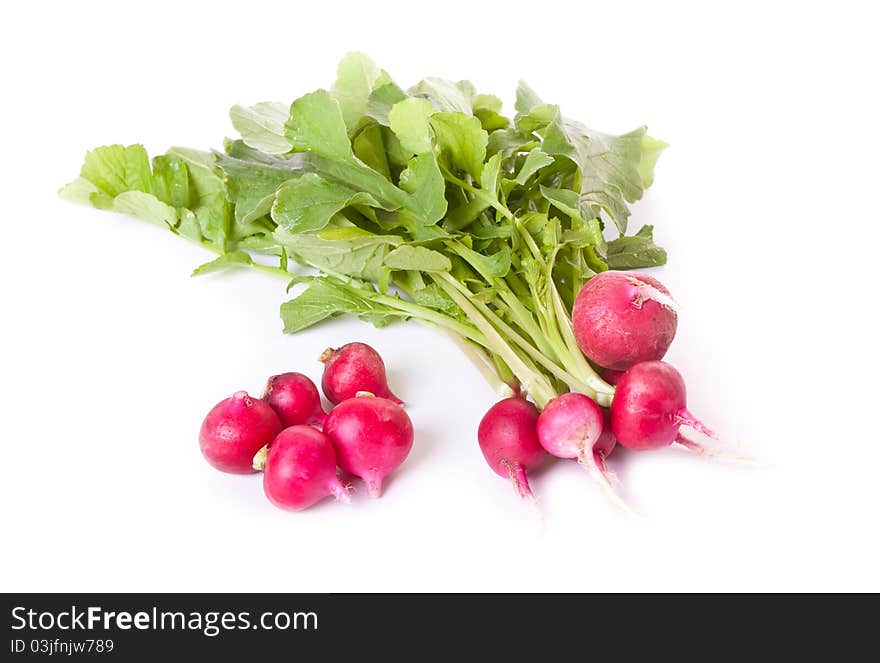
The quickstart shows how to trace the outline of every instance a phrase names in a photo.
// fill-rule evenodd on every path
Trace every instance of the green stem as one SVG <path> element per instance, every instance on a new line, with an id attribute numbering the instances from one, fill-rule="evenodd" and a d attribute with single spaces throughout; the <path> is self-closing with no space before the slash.
<path id="1" fill-rule="evenodd" d="M 492 194 L 469 183 L 457 177 L 443 167 L 443 174 L 445 179 L 470 192 L 475 198 L 480 200 L 497 210 L 506 218 L 512 220 L 514 217 L 512 212 Z"/>
<path id="2" fill-rule="evenodd" d="M 548 344 L 552 347 L 557 359 L 567 371 L 598 392 L 605 390 L 593 382 L 593 378 L 598 377 L 587 364 L 575 342 L 576 355 L 572 353 L 572 346 L 560 333 L 560 329 L 567 325 L 570 332 L 567 313 L 563 308 L 562 312 L 563 320 L 559 319 L 560 312 L 554 302 L 549 306 L 545 306 L 539 293 L 535 291 L 534 284 L 530 284 L 533 298 L 536 304 Z M 551 292 L 551 300 L 557 292 L 552 275 L 552 267 L 555 261 L 555 251 L 548 262 L 543 255 L 531 234 L 518 219 L 513 221 L 516 229 L 544 274 L 547 289 Z"/>
<path id="3" fill-rule="evenodd" d="M 497 370 L 497 364 L 493 363 L 496 367 L 494 371 L 489 363 L 494 355 L 487 356 L 487 352 L 482 345 L 478 345 L 454 332 L 448 331 L 449 335 L 456 344 L 468 358 L 490 385 L 494 391 L 503 398 L 508 398 L 514 396 L 517 390 L 501 377 L 501 372 Z M 515 378 L 511 377 L 511 381 L 515 382 Z"/>
<path id="4" fill-rule="evenodd" d="M 589 397 L 595 399 L 596 391 L 586 383 L 559 366 L 538 350 L 481 302 L 476 301 L 472 304 L 463 298 L 470 294 L 467 289 L 445 273 L 441 273 L 434 276 L 451 297 L 455 292 L 457 304 L 461 298 L 486 321 L 495 329 L 504 333 L 532 359 L 557 378 L 564 382 L 569 388 L 583 393 Z M 477 327 L 489 337 L 485 330 L 472 320 Z M 506 362 L 508 357 L 502 355 Z M 511 365 L 512 369 L 516 372 L 515 368 Z"/>
<path id="5" fill-rule="evenodd" d="M 436 282 L 456 303 L 464 312 L 477 329 L 481 331 L 489 342 L 490 349 L 501 357 L 514 373 L 526 391 L 530 393 L 538 406 L 542 408 L 557 395 L 549 381 L 541 374 L 530 369 L 512 349 L 493 326 L 456 286 L 458 285 L 454 278 L 443 272 L 432 275 Z"/>

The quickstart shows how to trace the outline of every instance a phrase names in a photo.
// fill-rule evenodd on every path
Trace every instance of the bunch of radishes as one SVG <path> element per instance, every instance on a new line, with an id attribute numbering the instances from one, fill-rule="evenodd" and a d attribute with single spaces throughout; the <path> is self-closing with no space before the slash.
<path id="1" fill-rule="evenodd" d="M 703 443 L 679 429 L 686 427 L 714 439 L 714 433 L 687 411 L 684 380 L 676 369 L 662 360 L 674 337 L 677 326 L 677 305 L 663 285 L 649 276 L 619 271 L 606 271 L 593 276 L 579 292 L 572 309 L 572 329 L 580 349 L 615 387 L 610 409 L 603 409 L 587 396 L 574 392 L 565 393 L 551 400 L 541 412 L 521 395 L 502 400 L 489 409 L 479 425 L 479 444 L 490 467 L 501 476 L 510 479 L 520 497 L 535 500 L 525 473 L 540 464 L 548 454 L 562 459 L 576 459 L 600 484 L 615 504 L 626 507 L 614 489 L 605 466 L 605 460 L 617 443 L 634 450 L 658 449 L 677 442 L 695 451 L 706 452 Z"/>
<path id="2" fill-rule="evenodd" d="M 264 492 L 272 503 L 283 509 L 302 510 L 331 495 L 340 501 L 349 502 L 348 490 L 337 477 L 337 467 L 363 480 L 371 497 L 379 497 L 383 479 L 406 459 L 413 444 L 413 426 L 399 399 L 388 388 L 384 363 L 376 351 L 364 343 L 350 343 L 336 350 L 328 349 L 319 358 L 324 364 L 322 383 L 324 394 L 335 407 L 325 414 L 317 388 L 308 377 L 300 373 L 284 373 L 270 378 L 261 399 L 253 398 L 244 391 L 237 392 L 214 407 L 203 421 L 199 437 L 202 454 L 211 465 L 224 472 L 243 474 L 262 470 Z"/>
<path id="3" fill-rule="evenodd" d="M 551 456 L 579 461 L 616 505 L 627 508 L 610 481 L 605 461 L 618 443 L 633 450 L 656 449 L 678 442 L 695 451 L 707 451 L 699 440 L 682 432 L 682 426 L 712 438 L 715 434 L 687 411 L 684 381 L 678 371 L 661 360 L 675 336 L 678 307 L 664 286 L 649 276 L 607 270 L 591 278 L 578 294 L 572 310 L 572 332 L 584 354 L 615 388 L 610 408 L 603 408 L 586 395 L 570 391 L 550 400 L 541 411 L 521 393 L 494 404 L 484 416 L 478 428 L 478 443 L 491 469 L 511 481 L 520 497 L 535 501 L 526 473 Z M 232 473 L 264 472 L 264 492 L 271 502 L 284 509 L 301 510 L 328 496 L 348 502 L 348 492 L 337 476 L 336 467 L 363 480 L 371 497 L 380 496 L 383 478 L 404 462 L 413 444 L 413 427 L 398 398 L 388 389 L 384 362 L 374 349 L 362 343 L 350 343 L 337 350 L 329 349 L 319 358 L 324 364 L 322 390 L 334 409 L 325 414 L 317 388 L 307 376 L 289 372 L 270 378 L 261 400 L 240 390 L 214 407 L 203 422 L 199 442 L 204 456 L 215 468 Z"/>

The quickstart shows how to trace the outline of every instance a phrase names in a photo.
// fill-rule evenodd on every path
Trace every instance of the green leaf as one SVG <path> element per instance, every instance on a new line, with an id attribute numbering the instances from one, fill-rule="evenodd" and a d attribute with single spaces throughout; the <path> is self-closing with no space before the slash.
<path id="1" fill-rule="evenodd" d="M 638 167 L 639 174 L 641 178 L 643 188 L 647 189 L 653 184 L 654 170 L 657 161 L 660 155 L 669 145 L 646 134 L 642 136 L 641 151 L 641 156 Z"/>
<path id="2" fill-rule="evenodd" d="M 608 264 L 598 255 L 594 246 L 589 246 L 584 249 L 583 254 L 586 265 L 592 272 L 598 273 L 609 270 Z"/>
<path id="3" fill-rule="evenodd" d="M 375 66 L 371 59 L 361 53 L 351 52 L 344 56 L 338 65 L 336 81 L 332 89 L 332 95 L 338 103 L 346 126 L 351 130 L 366 113 L 368 100 L 375 86 L 390 83 L 390 77 Z"/>
<path id="4" fill-rule="evenodd" d="M 452 210 L 443 221 L 443 227 L 450 232 L 455 232 L 461 230 L 477 219 L 481 212 L 487 209 L 491 206 L 489 202 L 480 197 L 478 197 Z"/>
<path id="5" fill-rule="evenodd" d="M 285 333 L 293 333 L 303 330 L 329 318 L 344 314 L 355 314 L 378 325 L 385 324 L 392 319 L 406 317 L 402 312 L 377 303 L 370 298 L 370 290 L 361 290 L 336 283 L 325 277 L 303 279 L 309 284 L 307 289 L 295 298 L 282 304 L 280 311 Z"/>
<path id="6" fill-rule="evenodd" d="M 236 246 L 240 249 L 260 254 L 268 255 L 283 256 L 283 250 L 279 243 L 274 239 L 269 230 L 268 234 L 250 235 L 241 239 L 236 242 Z"/>
<path id="7" fill-rule="evenodd" d="M 168 151 L 169 157 L 178 158 L 185 162 L 189 178 L 188 188 L 190 201 L 188 205 L 197 218 L 202 235 L 216 244 L 221 245 L 229 231 L 231 216 L 230 207 L 227 201 L 227 192 L 225 183 L 216 170 L 216 158 L 212 153 L 176 147 Z"/>
<path id="8" fill-rule="evenodd" d="M 522 151 L 527 151 L 540 144 L 534 136 L 524 134 L 513 128 L 509 128 L 493 131 L 489 136 L 487 147 L 487 154 L 492 155 L 497 153 L 501 154 L 503 158 L 507 158 L 516 153 Z"/>
<path id="9" fill-rule="evenodd" d="M 222 249 L 229 229 L 230 209 L 224 182 L 215 169 L 215 159 L 210 153 L 180 148 L 173 148 L 153 161 L 152 169 L 144 147 L 137 145 L 129 146 L 113 145 L 95 149 L 87 155 L 81 178 L 64 188 L 60 193 L 67 198 L 90 203 L 99 208 L 112 210 L 166 227 L 176 233 L 197 241 L 209 240 Z"/>
<path id="10" fill-rule="evenodd" d="M 410 162 L 406 170 L 401 173 L 399 184 L 402 189 L 411 195 L 410 207 L 418 211 L 419 216 L 418 221 L 423 225 L 433 225 L 445 215 L 447 208 L 447 202 L 445 196 L 445 182 L 433 153 L 426 153 L 414 157 Z"/>
<path id="11" fill-rule="evenodd" d="M 386 126 L 382 126 L 382 131 L 383 141 L 386 151 L 386 156 L 391 167 L 396 168 L 402 168 L 406 166 L 413 155 L 413 152 L 405 149 L 401 144 L 397 137 L 390 128 Z"/>
<path id="12" fill-rule="evenodd" d="M 292 144 L 285 136 L 285 123 L 289 117 L 290 113 L 289 107 L 284 104 L 275 102 L 261 102 L 249 107 L 237 105 L 233 106 L 230 111 L 230 118 L 234 127 L 240 134 L 244 143 L 250 147 L 268 154 L 283 154 L 289 152 L 292 148 Z"/>
<path id="13" fill-rule="evenodd" d="M 499 180 L 501 165 L 501 154 L 495 154 L 484 165 L 479 179 L 481 188 L 497 198 Z"/>
<path id="14" fill-rule="evenodd" d="M 138 144 L 127 146 L 115 144 L 96 148 L 87 153 L 80 173 L 81 177 L 89 181 L 102 192 L 112 197 L 127 191 L 136 191 L 152 193 L 152 177 L 149 159 L 145 148 Z"/>
<path id="15" fill-rule="evenodd" d="M 528 113 L 534 107 L 543 103 L 539 96 L 523 81 L 519 81 L 516 92 L 515 110 L 519 113 Z"/>
<path id="16" fill-rule="evenodd" d="M 113 199 L 110 209 L 117 212 L 159 225 L 173 228 L 177 226 L 179 218 L 178 211 L 173 207 L 161 201 L 151 194 L 133 190 L 122 192 Z"/>
<path id="17" fill-rule="evenodd" d="M 190 177 L 185 161 L 177 156 L 167 154 L 155 157 L 152 162 L 153 169 L 152 186 L 153 192 L 158 199 L 174 207 L 188 207 L 190 203 Z"/>
<path id="18" fill-rule="evenodd" d="M 366 115 L 385 127 L 390 127 L 389 115 L 392 108 L 395 104 L 407 98 L 407 96 L 395 83 L 387 83 L 382 85 L 377 85 L 371 92 L 367 102 L 365 111 Z"/>
<path id="19" fill-rule="evenodd" d="M 510 125 L 510 121 L 505 117 L 499 113 L 493 110 L 485 108 L 474 109 L 474 114 L 480 121 L 482 128 L 488 132 L 506 128 Z"/>
<path id="20" fill-rule="evenodd" d="M 533 212 L 524 214 L 520 219 L 520 222 L 525 228 L 536 240 L 544 255 L 548 256 L 560 247 L 561 224 L 557 218 L 550 218 L 546 214 Z"/>
<path id="21" fill-rule="evenodd" d="M 301 154 L 289 159 L 276 158 L 256 152 L 238 140 L 227 147 L 228 154 L 218 156 L 218 162 L 226 177 L 226 182 L 230 198 L 234 201 L 234 215 L 236 223 L 243 224 L 250 223 L 269 213 L 275 198 L 275 192 L 285 182 L 302 174 Z"/>
<path id="22" fill-rule="evenodd" d="M 635 236 L 620 237 L 607 243 L 606 260 L 610 268 L 619 270 L 659 266 L 667 263 L 667 255 L 664 249 L 654 244 L 653 237 L 653 225 L 644 225 Z"/>
<path id="23" fill-rule="evenodd" d="M 194 241 L 202 241 L 202 230 L 198 219 L 192 211 L 188 210 L 181 210 L 178 220 L 175 226 L 169 227 L 174 233 Z"/>
<path id="24" fill-rule="evenodd" d="M 452 267 L 451 260 L 441 253 L 421 246 L 403 245 L 391 251 L 385 256 L 383 263 L 387 268 L 398 270 L 414 270 L 428 272 L 449 272 Z"/>
<path id="25" fill-rule="evenodd" d="M 557 189 L 540 185 L 541 195 L 560 211 L 574 219 L 581 219 L 579 196 L 576 192 L 568 189 Z"/>
<path id="26" fill-rule="evenodd" d="M 355 191 L 349 188 L 327 180 L 314 173 L 308 173 L 298 178 L 287 181 L 278 190 L 271 211 L 272 219 L 281 227 L 290 233 L 298 233 L 319 230 L 325 227 L 336 213 L 351 205 L 360 204 L 378 207 L 379 203 L 368 194 Z"/>
<path id="27" fill-rule="evenodd" d="M 489 94 L 476 94 L 472 100 L 472 107 L 475 112 L 481 110 L 488 110 L 497 113 L 501 113 L 503 105 L 502 100 L 497 96 Z"/>
<path id="28" fill-rule="evenodd" d="M 291 143 L 294 151 L 311 152 L 330 158 L 346 160 L 351 158 L 351 148 L 348 137 L 346 125 L 339 105 L 326 90 L 318 90 L 297 99 L 291 106 L 290 116 L 285 125 L 285 136 Z"/>
<path id="29" fill-rule="evenodd" d="M 483 240 L 502 239 L 510 238 L 513 232 L 513 228 L 511 224 L 503 225 L 477 225 L 470 229 L 469 231 L 474 238 Z"/>
<path id="30" fill-rule="evenodd" d="M 578 123 L 565 120 L 558 113 L 556 118 L 545 130 L 543 148 L 549 154 L 565 156 L 576 164 L 580 170 L 582 181 L 580 187 L 581 203 L 589 208 L 594 216 L 598 216 L 600 209 L 605 211 L 616 224 L 621 234 L 625 233 L 629 211 L 626 202 L 634 202 L 642 196 L 643 188 L 639 168 L 642 140 L 645 130 L 644 126 L 623 136 L 613 136 L 591 130 Z"/>
<path id="31" fill-rule="evenodd" d="M 553 163 L 555 159 L 538 148 L 534 148 L 528 154 L 515 179 L 520 186 L 524 186 L 531 176 L 544 167 Z"/>
<path id="32" fill-rule="evenodd" d="M 77 178 L 60 189 L 58 195 L 67 201 L 83 204 L 91 204 L 93 194 L 100 193 L 96 185 L 81 176 Z"/>
<path id="33" fill-rule="evenodd" d="M 437 145 L 441 154 L 452 168 L 466 172 L 474 178 L 479 179 L 486 156 L 486 151 L 488 140 L 488 134 L 482 127 L 478 119 L 459 112 L 447 113 L 436 113 L 430 117 L 430 123 L 435 133 Z"/>
<path id="34" fill-rule="evenodd" d="M 437 112 L 428 100 L 414 97 L 409 97 L 394 105 L 389 112 L 388 118 L 391 128 L 404 148 L 415 154 L 421 154 L 432 151 L 432 133 L 429 121 L 430 116 Z"/>
<path id="35" fill-rule="evenodd" d="M 306 151 L 304 167 L 326 179 L 345 185 L 357 192 L 368 194 L 383 207 L 390 210 L 405 206 L 409 211 L 419 214 L 418 209 L 410 197 L 381 174 L 354 157 L 338 104 L 322 89 L 296 100 L 291 107 L 291 116 L 286 125 L 287 135 L 296 150 Z"/>
<path id="36" fill-rule="evenodd" d="M 299 262 L 330 274 L 342 275 L 376 282 L 381 278 L 384 267 L 383 262 L 385 257 L 390 250 L 404 242 L 402 238 L 391 235 L 378 235 L 359 229 L 344 230 L 327 229 L 317 234 L 306 233 L 300 234 L 291 234 L 279 229 L 274 234 L 275 239 L 287 248 L 289 254 Z"/>
<path id="37" fill-rule="evenodd" d="M 503 278 L 510 271 L 511 263 L 511 251 L 508 244 L 504 244 L 495 254 L 485 255 L 469 248 L 460 243 L 447 243 L 448 248 L 454 253 L 458 255 L 469 263 L 471 267 L 478 271 L 483 278 L 490 282 L 496 278 Z"/>
<path id="38" fill-rule="evenodd" d="M 516 109 L 515 124 L 518 130 L 526 134 L 543 129 L 554 120 L 558 110 L 556 106 L 544 103 L 536 93 L 525 82 L 520 81 L 517 89 L 515 109 Z"/>
<path id="39" fill-rule="evenodd" d="M 472 100 L 474 96 L 473 91 L 473 86 L 467 81 L 454 82 L 430 76 L 408 90 L 410 95 L 427 99 L 438 111 L 447 112 L 458 112 L 470 116 L 473 111 Z"/>
<path id="40" fill-rule="evenodd" d="M 521 133 L 530 134 L 533 132 L 542 130 L 552 122 L 558 111 L 557 106 L 549 104 L 542 104 L 533 107 L 528 113 L 518 114 L 515 117 L 515 126 Z"/>
<path id="41" fill-rule="evenodd" d="M 454 313 L 459 310 L 457 304 L 441 289 L 436 284 L 432 283 L 420 289 L 413 291 L 412 296 L 413 301 L 422 306 L 447 313 Z"/>
<path id="42" fill-rule="evenodd" d="M 252 259 L 248 254 L 242 251 L 234 251 L 220 256 L 213 260 L 203 264 L 198 267 L 192 272 L 192 276 L 197 276 L 238 266 L 246 266 L 252 264 Z"/>
<path id="43" fill-rule="evenodd" d="M 378 172 L 390 180 L 391 176 L 383 139 L 382 127 L 374 122 L 364 127 L 355 137 L 352 143 L 354 154 L 369 167 Z"/>

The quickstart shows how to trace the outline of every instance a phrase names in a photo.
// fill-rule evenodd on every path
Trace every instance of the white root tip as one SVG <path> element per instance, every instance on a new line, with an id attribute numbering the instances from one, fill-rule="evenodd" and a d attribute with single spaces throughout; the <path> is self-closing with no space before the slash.
<path id="1" fill-rule="evenodd" d="M 622 482 L 619 478 L 616 473 L 610 470 L 604 469 L 604 474 L 609 481 L 613 486 L 622 487 Z"/>
<path id="2" fill-rule="evenodd" d="M 634 277 L 629 280 L 631 284 L 637 287 L 637 295 L 633 302 L 634 308 L 641 308 L 645 301 L 652 300 L 664 307 L 678 314 L 681 309 L 680 304 L 668 294 L 653 286 Z"/>
<path id="3" fill-rule="evenodd" d="M 701 431 L 687 428 L 680 428 L 676 439 L 677 443 L 691 451 L 707 458 L 740 464 L 759 465 L 758 459 L 754 456 L 738 449 L 736 445 L 729 445 L 729 448 L 721 448 L 698 438 Z M 718 437 L 710 437 L 704 434 L 704 437 L 717 441 Z"/>
<path id="4" fill-rule="evenodd" d="M 336 500 L 347 504 L 352 503 L 348 489 L 337 480 L 332 483 L 330 487 L 330 493 Z"/>
<path id="5" fill-rule="evenodd" d="M 623 512 L 630 516 L 636 517 L 639 514 L 631 508 L 615 489 L 609 478 L 609 473 L 601 469 L 596 462 L 591 448 L 582 451 L 578 456 L 578 461 L 581 465 L 592 477 L 598 483 L 609 502 Z"/>

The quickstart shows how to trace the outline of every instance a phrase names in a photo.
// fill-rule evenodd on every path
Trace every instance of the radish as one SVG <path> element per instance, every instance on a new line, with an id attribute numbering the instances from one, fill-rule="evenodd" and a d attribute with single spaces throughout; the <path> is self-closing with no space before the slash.
<path id="1" fill-rule="evenodd" d="M 617 370 L 604 368 L 600 368 L 599 371 L 600 376 L 608 383 L 611 385 L 616 385 L 625 372 L 626 371 L 621 370 Z"/>
<path id="2" fill-rule="evenodd" d="M 572 316 L 573 331 L 579 346 L 586 356 L 601 367 L 616 370 L 626 370 L 639 362 L 662 359 L 675 336 L 677 324 L 677 305 L 663 285 L 649 276 L 619 271 L 606 271 L 593 276 L 580 290 L 573 305 Z"/>
<path id="3" fill-rule="evenodd" d="M 364 480 L 369 495 L 374 498 L 381 496 L 383 479 L 404 462 L 413 446 L 413 427 L 410 419 L 402 407 L 390 400 L 361 391 L 358 397 L 343 401 L 330 412 L 325 420 L 323 430 L 333 443 L 340 468 Z"/>
<path id="4" fill-rule="evenodd" d="M 500 476 L 510 479 L 518 495 L 533 503 L 537 503 L 528 481 L 527 470 L 537 468 L 547 455 L 537 439 L 536 424 L 539 416 L 537 408 L 531 403 L 520 397 L 512 397 L 498 402 L 490 408 L 481 420 L 478 430 L 478 442 L 484 456 L 491 469 Z"/>
<path id="5" fill-rule="evenodd" d="M 358 392 L 370 392 L 376 396 L 390 400 L 399 405 L 403 405 L 402 401 L 390 391 L 387 382 L 385 365 L 380 355 L 369 345 L 357 342 L 344 345 L 338 349 L 327 348 L 318 359 L 325 364 L 322 379 L 322 388 L 326 397 L 333 403 L 337 404 L 356 396 Z"/>
<path id="6" fill-rule="evenodd" d="M 539 443 L 550 454 L 562 459 L 577 459 L 580 463 L 600 485 L 613 503 L 626 510 L 630 510 L 614 489 L 606 473 L 604 460 L 615 444 L 613 436 L 603 436 L 604 426 L 603 412 L 595 402 L 583 394 L 571 392 L 559 396 L 548 403 L 538 417 L 536 428 Z"/>
<path id="7" fill-rule="evenodd" d="M 649 361 L 637 364 L 628 370 L 618 382 L 611 408 L 612 432 L 620 444 L 628 448 L 638 450 L 663 448 L 677 441 L 696 450 L 702 450 L 702 445 L 681 435 L 679 431 L 681 426 L 687 426 L 715 440 L 716 434 L 694 417 L 686 407 L 686 389 L 682 376 L 673 366 L 661 361 Z"/>
<path id="8" fill-rule="evenodd" d="M 263 483 L 265 495 L 275 505 L 283 509 L 298 511 L 306 508 L 331 495 L 341 502 L 350 502 L 349 494 L 337 477 L 335 452 L 328 437 L 311 426 L 299 425 L 286 428 L 271 441 L 265 461 Z"/>
<path id="9" fill-rule="evenodd" d="M 202 423 L 199 436 L 200 449 L 206 460 L 215 468 L 225 472 L 240 474 L 253 473 L 252 460 L 259 449 L 270 442 L 282 430 L 282 425 L 278 417 L 271 407 L 261 400 L 253 398 L 245 391 L 239 391 L 214 406 Z"/>
<path id="10" fill-rule="evenodd" d="M 326 415 L 321 405 L 320 395 L 314 383 L 306 376 L 300 373 L 290 372 L 269 377 L 262 399 L 272 407 L 285 427 L 303 424 L 312 424 L 321 425 Z"/>

